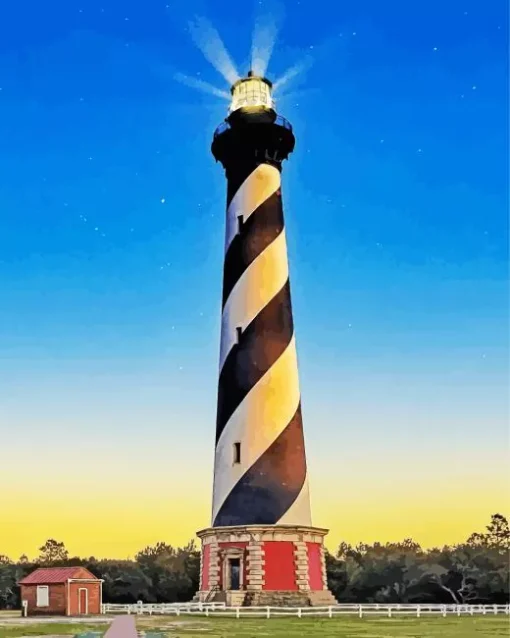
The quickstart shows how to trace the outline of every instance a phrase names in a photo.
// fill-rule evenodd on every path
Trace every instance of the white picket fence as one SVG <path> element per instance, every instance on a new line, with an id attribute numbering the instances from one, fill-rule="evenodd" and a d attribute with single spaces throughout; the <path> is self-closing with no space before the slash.
<path id="1" fill-rule="evenodd" d="M 179 603 L 145 604 L 140 602 L 136 604 L 102 604 L 102 614 L 128 614 L 147 615 L 160 614 L 182 616 L 192 615 L 246 617 L 263 617 L 268 618 L 282 616 L 295 616 L 300 618 L 314 616 L 331 617 L 344 615 L 357 616 L 361 618 L 372 616 L 380 616 L 391 617 L 407 615 L 419 618 L 423 616 L 436 615 L 444 617 L 453 615 L 460 616 L 510 614 L 510 605 L 463 605 L 417 604 L 342 604 L 328 607 L 228 607 L 223 603 Z"/>

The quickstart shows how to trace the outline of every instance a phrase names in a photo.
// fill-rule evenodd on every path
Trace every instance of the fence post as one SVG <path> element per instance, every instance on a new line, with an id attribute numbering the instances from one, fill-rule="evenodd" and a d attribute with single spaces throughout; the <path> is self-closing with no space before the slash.
<path id="1" fill-rule="evenodd" d="M 461 609 L 460 605 L 458 605 L 456 606 L 457 616 L 460 616 L 461 614 Z"/>
<path id="2" fill-rule="evenodd" d="M 176 607 L 176 615 L 179 616 L 180 616 L 180 607 Z"/>
<path id="3" fill-rule="evenodd" d="M 239 618 L 240 616 L 240 611 L 239 607 L 236 607 L 236 618 Z"/>
<path id="4" fill-rule="evenodd" d="M 266 609 L 266 617 L 269 618 L 270 618 L 270 609 L 269 605 Z"/>
<path id="5" fill-rule="evenodd" d="M 390 605 L 388 608 L 388 617 L 391 618 L 392 616 L 392 609 Z"/>
<path id="6" fill-rule="evenodd" d="M 442 616 L 445 617 L 446 617 L 446 605 L 442 605 L 441 608 L 442 612 Z"/>
<path id="7" fill-rule="evenodd" d="M 329 618 L 332 618 L 333 614 L 333 611 L 331 605 L 328 609 L 328 614 Z"/>
<path id="8" fill-rule="evenodd" d="M 493 606 L 494 614 L 496 615 L 498 612 L 497 605 L 495 605 Z"/>
<path id="9" fill-rule="evenodd" d="M 363 612 L 362 605 L 359 605 L 359 618 L 362 618 L 363 616 Z"/>
<path id="10" fill-rule="evenodd" d="M 209 607 L 206 607 L 205 610 L 205 614 L 207 618 L 209 615 Z"/>
<path id="11" fill-rule="evenodd" d="M 420 618 L 421 613 L 421 609 L 420 605 L 417 605 L 417 610 L 416 608 L 417 614 L 417 618 Z"/>
<path id="12" fill-rule="evenodd" d="M 300 608 L 298 608 L 297 613 L 298 618 L 301 618 L 302 614 L 302 609 Z"/>

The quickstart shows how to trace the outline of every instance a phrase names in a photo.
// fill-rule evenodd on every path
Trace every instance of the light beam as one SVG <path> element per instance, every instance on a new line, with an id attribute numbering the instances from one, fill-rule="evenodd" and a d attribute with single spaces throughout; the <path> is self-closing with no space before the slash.
<path id="1" fill-rule="evenodd" d="M 266 75 L 267 69 L 276 40 L 278 32 L 278 26 L 276 17 L 266 15 L 261 17 L 256 20 L 252 38 L 251 59 L 251 69 L 255 75 L 263 77 Z"/>
<path id="2" fill-rule="evenodd" d="M 179 72 L 173 74 L 173 80 L 190 87 L 215 96 L 229 100 L 231 99 L 231 95 L 227 91 L 219 89 L 213 85 L 209 83 L 199 79 L 191 77 Z"/>
<path id="3" fill-rule="evenodd" d="M 189 28 L 193 41 L 213 67 L 221 74 L 230 85 L 234 84 L 240 77 L 235 67 L 229 54 L 224 45 L 218 32 L 210 22 L 206 18 L 200 17 L 196 17 L 194 22 L 189 22 Z"/>

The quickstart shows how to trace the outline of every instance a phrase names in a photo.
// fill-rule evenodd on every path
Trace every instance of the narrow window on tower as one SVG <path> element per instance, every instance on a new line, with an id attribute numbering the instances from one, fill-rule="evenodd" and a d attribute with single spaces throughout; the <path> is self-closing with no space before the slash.
<path id="1" fill-rule="evenodd" d="M 234 464 L 240 464 L 241 462 L 241 443 L 239 442 L 235 442 L 233 448 L 233 453 L 234 461 L 233 459 Z"/>
<path id="2" fill-rule="evenodd" d="M 241 343 L 240 342 L 242 334 L 242 327 L 237 327 L 236 330 L 237 343 Z"/>
<path id="3" fill-rule="evenodd" d="M 241 215 L 237 217 L 238 225 L 238 234 L 241 234 L 243 226 L 243 216 Z"/>

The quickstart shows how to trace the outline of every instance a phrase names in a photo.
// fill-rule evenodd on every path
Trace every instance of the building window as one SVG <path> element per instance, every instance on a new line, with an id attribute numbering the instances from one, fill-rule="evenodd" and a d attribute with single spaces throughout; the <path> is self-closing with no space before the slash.
<path id="1" fill-rule="evenodd" d="M 235 442 L 234 445 L 233 453 L 234 459 L 234 464 L 240 464 L 241 462 L 241 443 L 239 442 Z"/>
<path id="2" fill-rule="evenodd" d="M 36 607 L 49 607 L 49 586 L 37 586 L 36 595 Z"/>

